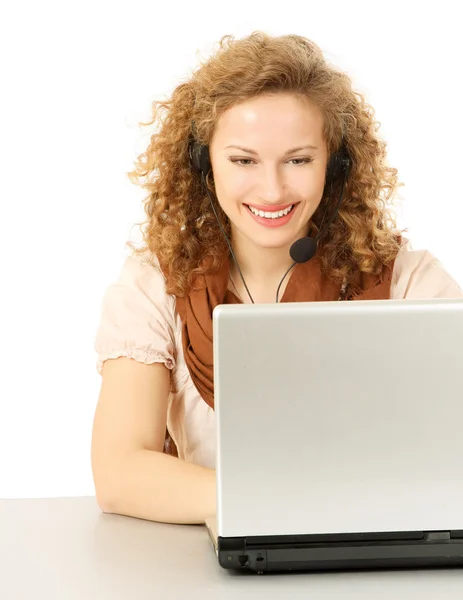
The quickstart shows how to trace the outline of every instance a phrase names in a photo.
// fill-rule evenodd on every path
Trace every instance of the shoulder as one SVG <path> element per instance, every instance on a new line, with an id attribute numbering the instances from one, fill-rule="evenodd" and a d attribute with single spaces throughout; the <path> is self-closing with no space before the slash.
<path id="1" fill-rule="evenodd" d="M 100 319 L 94 342 L 94 347 L 98 354 L 97 372 L 101 373 L 102 365 L 106 359 L 121 356 L 131 357 L 143 363 L 163 362 L 171 369 L 175 367 L 179 334 L 175 308 L 175 299 L 166 293 L 164 276 L 155 257 L 135 254 L 127 255 L 117 274 L 104 292 L 100 309 Z"/>
<path id="2" fill-rule="evenodd" d="M 146 250 L 141 253 L 136 253 L 132 250 L 126 256 L 123 264 L 122 273 L 131 276 L 138 276 L 136 277 L 144 276 L 159 280 L 159 284 L 164 279 L 164 276 L 160 267 L 159 260 L 155 254 Z"/>
<path id="3" fill-rule="evenodd" d="M 126 255 L 117 273 L 105 290 L 103 296 L 101 310 L 101 321 L 100 330 L 111 327 L 113 332 L 122 333 L 128 336 L 149 338 L 155 331 L 163 333 L 165 337 L 172 337 L 177 325 L 175 298 L 166 292 L 165 277 L 160 267 L 158 259 L 151 253 L 138 254 L 134 252 Z"/>
<path id="4" fill-rule="evenodd" d="M 116 283 L 125 286 L 134 292 L 145 295 L 147 300 L 164 305 L 173 310 L 175 306 L 175 297 L 166 292 L 166 279 L 161 267 L 158 259 L 155 254 L 146 251 L 141 254 L 132 252 L 125 257 L 118 279 Z"/>
<path id="5" fill-rule="evenodd" d="M 414 249 L 410 240 L 403 238 L 401 247 L 395 260 L 391 285 L 391 298 L 395 299 L 432 298 L 463 298 L 463 291 L 455 280 L 447 271 L 441 262 L 427 249 Z"/>

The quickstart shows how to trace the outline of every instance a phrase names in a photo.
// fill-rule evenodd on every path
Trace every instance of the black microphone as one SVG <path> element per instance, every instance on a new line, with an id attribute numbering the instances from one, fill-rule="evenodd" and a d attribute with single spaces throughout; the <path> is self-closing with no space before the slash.
<path id="1" fill-rule="evenodd" d="M 305 237 L 297 240 L 292 245 L 289 252 L 292 259 L 295 263 L 304 263 L 310 260 L 316 254 L 317 248 L 317 240 L 310 237 Z"/>

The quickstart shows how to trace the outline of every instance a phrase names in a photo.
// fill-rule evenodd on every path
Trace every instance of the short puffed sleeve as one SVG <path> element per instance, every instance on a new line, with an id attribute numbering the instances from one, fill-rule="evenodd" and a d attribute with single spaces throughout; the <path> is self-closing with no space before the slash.
<path id="1" fill-rule="evenodd" d="M 391 286 L 391 299 L 400 299 L 463 298 L 463 291 L 456 281 L 447 271 L 441 262 L 429 251 L 425 249 L 419 250 L 414 250 L 410 240 L 406 240 L 398 254 L 395 263 Z"/>
<path id="2" fill-rule="evenodd" d="M 96 369 L 101 376 L 104 361 L 109 358 L 128 357 L 147 364 L 158 362 L 164 363 L 169 370 L 175 367 L 175 301 L 173 296 L 166 294 L 164 276 L 155 257 L 149 261 L 134 254 L 126 257 L 118 276 L 105 290 L 101 304 L 100 319 L 94 342 L 94 348 L 98 355 Z"/>

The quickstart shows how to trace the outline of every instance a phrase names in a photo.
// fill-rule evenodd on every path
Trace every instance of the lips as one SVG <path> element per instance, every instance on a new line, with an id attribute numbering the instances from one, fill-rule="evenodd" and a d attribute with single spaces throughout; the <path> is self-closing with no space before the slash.
<path id="1" fill-rule="evenodd" d="M 287 205 L 272 206 L 273 210 L 269 210 L 270 206 L 261 206 L 251 205 L 254 210 L 258 210 L 268 214 L 271 213 L 277 213 L 286 209 L 292 207 L 290 211 L 285 215 L 276 217 L 266 216 L 260 216 L 253 213 L 249 205 L 245 205 L 247 210 L 246 211 L 251 218 L 257 223 L 267 228 L 277 228 L 286 225 L 292 218 L 296 210 L 298 204 L 285 204 Z"/>

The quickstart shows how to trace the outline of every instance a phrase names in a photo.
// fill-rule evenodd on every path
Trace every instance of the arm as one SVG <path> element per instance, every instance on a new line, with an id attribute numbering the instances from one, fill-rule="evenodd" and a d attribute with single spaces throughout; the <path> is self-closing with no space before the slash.
<path id="1" fill-rule="evenodd" d="M 169 386 L 169 371 L 163 363 L 144 364 L 128 358 L 122 357 L 105 361 L 102 373 L 102 384 L 94 419 L 92 438 L 91 461 L 97 500 L 102 511 L 169 523 L 204 523 L 207 517 L 215 514 L 215 471 L 162 453 L 166 427 Z"/>

